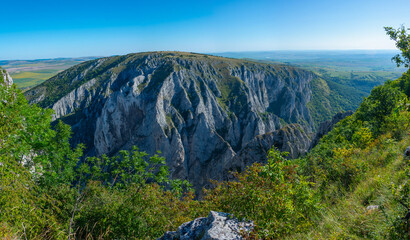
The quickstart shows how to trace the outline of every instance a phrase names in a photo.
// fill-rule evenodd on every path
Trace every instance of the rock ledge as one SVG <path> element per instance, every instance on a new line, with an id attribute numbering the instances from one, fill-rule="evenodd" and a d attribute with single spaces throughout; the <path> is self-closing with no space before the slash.
<path id="1" fill-rule="evenodd" d="M 192 239 L 205 240 L 217 240 L 221 239 L 228 240 L 232 240 L 243 239 L 241 232 L 242 233 L 246 233 L 252 231 L 254 226 L 253 222 L 241 222 L 234 218 L 230 214 L 226 213 L 211 211 L 207 217 L 198 218 L 190 222 L 187 222 L 181 225 L 176 231 L 172 232 L 167 232 L 158 240 L 188 240 Z"/>

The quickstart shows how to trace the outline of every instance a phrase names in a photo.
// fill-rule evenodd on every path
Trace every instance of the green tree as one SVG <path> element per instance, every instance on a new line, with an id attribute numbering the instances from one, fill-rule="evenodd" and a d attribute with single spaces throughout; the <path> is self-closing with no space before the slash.
<path id="1" fill-rule="evenodd" d="M 408 32 L 409 28 L 406 29 L 403 25 L 397 29 L 390 27 L 385 27 L 386 34 L 390 36 L 391 39 L 395 41 L 396 46 L 402 53 L 395 55 L 392 59 L 397 65 L 399 67 L 403 65 L 404 67 L 409 68 L 410 64 L 410 36 Z M 407 73 L 403 74 L 399 81 L 399 85 L 406 95 L 410 97 L 410 73 L 408 70 Z"/>
<path id="2" fill-rule="evenodd" d="M 82 159 L 83 145 L 79 145 L 74 149 L 70 146 L 71 128 L 60 121 L 53 127 L 51 126 L 52 110 L 30 105 L 16 86 L 7 87 L 0 83 L 0 238 L 25 239 L 51 239 L 84 238 L 157 238 L 167 230 L 174 229 L 184 222 L 205 214 L 198 206 L 198 202 L 193 200 L 193 195 L 187 181 L 170 181 L 164 158 L 157 155 L 149 156 L 135 147 L 130 151 L 121 151 L 118 156 L 109 157 L 105 156 Z"/>
<path id="3" fill-rule="evenodd" d="M 9 236 L 16 238 L 42 238 L 47 239 L 60 238 L 59 235 L 63 230 L 52 213 L 52 209 L 46 207 L 51 199 L 45 195 L 40 193 L 40 189 L 37 183 L 47 176 L 41 174 L 48 165 L 44 163 L 50 162 L 52 155 L 50 154 L 58 133 L 50 128 L 52 110 L 45 110 L 34 105 L 30 106 L 19 89 L 14 85 L 10 87 L 0 84 L 0 226 L 4 231 L 0 231 L 0 238 Z"/>
<path id="4" fill-rule="evenodd" d="M 75 229 L 75 238 L 109 238 L 127 239 L 158 238 L 166 231 L 192 219 L 185 217 L 191 214 L 191 210 L 185 206 L 193 202 L 193 193 L 185 194 L 189 187 L 186 181 L 169 179 L 169 174 L 164 158 L 157 155 L 150 156 L 146 153 L 138 151 L 136 146 L 130 151 L 120 151 L 119 155 L 111 157 L 105 156 L 88 158 L 76 169 L 78 182 L 72 186 L 77 187 L 75 208 L 70 221 L 70 229 Z M 167 185 L 172 187 L 170 191 L 166 190 Z M 180 209 L 187 209 L 182 213 Z M 182 195 L 186 197 L 181 199 Z"/>
<path id="5" fill-rule="evenodd" d="M 393 110 L 397 108 L 402 101 L 406 101 L 406 96 L 396 87 L 390 82 L 388 82 L 383 85 L 376 87 L 372 90 L 370 95 L 365 99 L 359 107 L 356 114 L 357 118 L 362 121 L 366 121 L 370 123 L 372 132 L 378 135 L 386 129 L 384 129 L 386 121 L 386 118 L 392 114 Z"/>
<path id="6" fill-rule="evenodd" d="M 404 65 L 404 67 L 408 68 L 410 64 L 410 37 L 407 32 L 407 30 L 410 30 L 409 28 L 406 29 L 403 25 L 397 29 L 395 29 L 391 27 L 385 27 L 386 34 L 390 36 L 390 38 L 396 42 L 396 47 L 402 52 L 399 54 L 395 55 L 392 59 L 397 65 L 399 67 L 403 65 Z"/>

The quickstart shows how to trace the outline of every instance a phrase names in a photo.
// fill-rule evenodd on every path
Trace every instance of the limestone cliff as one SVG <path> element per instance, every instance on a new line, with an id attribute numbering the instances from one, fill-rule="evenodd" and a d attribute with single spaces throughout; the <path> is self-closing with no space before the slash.
<path id="1" fill-rule="evenodd" d="M 205 55 L 179 52 L 151 52 L 97 59 L 80 64 L 63 72 L 25 93 L 30 102 L 55 109 L 54 119 L 61 119 L 72 126 L 73 134 L 73 144 L 86 143 L 88 155 L 114 154 L 121 149 L 129 149 L 134 145 L 151 154 L 159 150 L 166 159 L 173 177 L 188 179 L 198 187 L 206 185 L 209 178 L 216 179 L 223 179 L 226 172 L 237 167 L 242 169 L 245 161 L 254 162 L 273 145 L 290 152 L 293 158 L 307 150 L 310 142 L 308 135 L 315 124 L 306 105 L 311 99 L 310 81 L 318 77 L 311 72 L 288 66 L 256 63 L 249 61 L 223 58 Z M 287 123 L 299 123 L 281 130 Z M 252 147 L 261 145 L 257 150 Z M 250 153 L 257 151 L 256 156 Z"/>
<path id="2" fill-rule="evenodd" d="M 340 121 L 347 117 L 352 115 L 355 112 L 351 111 L 345 111 L 347 112 L 342 112 L 338 113 L 331 118 L 333 119 L 320 123 L 319 127 L 316 132 L 314 137 L 313 138 L 311 144 L 310 142 L 309 150 L 311 149 L 319 143 L 320 139 L 333 129 L 334 126 Z"/>
<path id="3" fill-rule="evenodd" d="M 288 158 L 296 158 L 305 154 L 309 148 L 311 142 L 310 135 L 298 124 L 289 124 L 281 129 L 256 136 L 237 153 L 230 163 L 230 167 L 229 171 L 236 171 L 241 172 L 248 166 L 256 162 L 263 163 L 267 162 L 268 151 L 273 147 L 282 152 L 289 152 Z M 228 171 L 224 175 L 229 179 L 230 175 Z"/>
<path id="4" fill-rule="evenodd" d="M 9 86 L 13 85 L 13 80 L 6 70 L 1 68 L 0 66 L 0 81 L 1 83 L 5 83 L 8 87 Z"/>

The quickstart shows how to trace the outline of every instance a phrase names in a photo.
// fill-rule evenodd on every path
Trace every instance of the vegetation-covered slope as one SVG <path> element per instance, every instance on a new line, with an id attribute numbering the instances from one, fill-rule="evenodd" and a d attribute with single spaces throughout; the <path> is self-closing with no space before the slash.
<path id="1" fill-rule="evenodd" d="M 313 118 L 315 122 L 316 126 L 325 121 L 329 120 L 329 116 L 333 116 L 340 112 L 352 110 L 352 111 L 356 110 L 359 105 L 362 101 L 364 97 L 368 95 L 366 92 L 363 92 L 351 87 L 334 82 L 330 80 L 326 80 L 320 77 L 317 77 L 312 80 L 311 84 L 312 92 L 312 100 L 308 103 L 308 107 Z"/>

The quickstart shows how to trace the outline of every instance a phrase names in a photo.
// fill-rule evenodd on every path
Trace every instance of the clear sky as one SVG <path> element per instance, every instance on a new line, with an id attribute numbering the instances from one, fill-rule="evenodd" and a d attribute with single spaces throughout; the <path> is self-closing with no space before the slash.
<path id="1" fill-rule="evenodd" d="M 395 49 L 394 44 L 384 33 L 383 26 L 398 27 L 402 24 L 410 28 L 410 0 L 205 0 L 178 1 L 166 0 L 117 0 L 113 1 L 101 0 L 72 0 L 68 1 L 44 0 L 5 0 L 1 2 L 0 24 L 0 59 L 25 59 L 67 57 L 119 55 L 134 52 L 161 50 L 171 50 L 201 52 L 205 53 L 233 51 L 298 50 L 355 49 Z"/>

